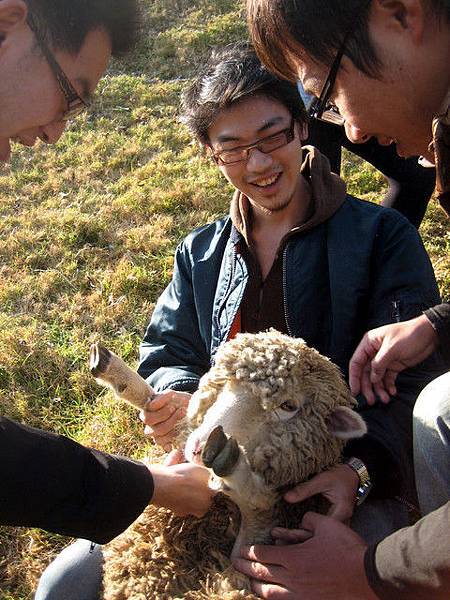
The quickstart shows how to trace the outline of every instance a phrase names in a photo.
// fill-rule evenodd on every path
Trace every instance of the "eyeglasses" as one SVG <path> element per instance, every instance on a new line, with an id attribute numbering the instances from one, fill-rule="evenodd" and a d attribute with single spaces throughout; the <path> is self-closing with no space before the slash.
<path id="1" fill-rule="evenodd" d="M 268 154 L 292 142 L 295 137 L 295 121 L 293 117 L 289 127 L 275 134 L 271 135 L 259 140 L 251 145 L 238 147 L 228 150 L 223 150 L 213 153 L 212 155 L 215 161 L 219 164 L 223 164 L 228 165 L 248 160 L 250 151 L 255 148 L 264 154 Z"/>
<path id="2" fill-rule="evenodd" d="M 76 91 L 68 78 L 56 60 L 53 54 L 46 43 L 32 14 L 29 12 L 27 18 L 28 25 L 33 33 L 40 48 L 48 64 L 55 76 L 67 104 L 67 108 L 60 118 L 63 122 L 74 118 L 89 107 L 89 102 L 81 97 Z"/>
<path id="3" fill-rule="evenodd" d="M 333 90 L 342 59 L 350 32 L 347 32 L 333 62 L 328 75 L 321 92 L 319 98 L 314 98 L 308 110 L 308 114 L 310 118 L 318 119 L 324 121 L 333 123 L 337 125 L 343 125 L 345 120 L 340 114 L 338 109 L 329 99 Z"/>

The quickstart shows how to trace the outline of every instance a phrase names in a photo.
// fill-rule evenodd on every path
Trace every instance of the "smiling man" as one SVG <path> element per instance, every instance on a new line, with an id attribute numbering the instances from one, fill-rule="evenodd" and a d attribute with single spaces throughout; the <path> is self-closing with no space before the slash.
<path id="1" fill-rule="evenodd" d="M 196 391 L 200 378 L 210 369 L 219 345 L 239 332 L 259 332 L 271 327 L 304 340 L 337 363 L 344 373 L 361 334 L 366 328 L 412 317 L 439 298 L 430 262 L 414 227 L 399 213 L 348 196 L 344 182 L 330 171 L 329 161 L 314 148 L 301 146 L 307 134 L 306 116 L 296 86 L 277 78 L 263 67 L 250 46 L 238 43 L 215 51 L 183 95 L 182 117 L 195 139 L 199 141 L 233 189 L 228 215 L 187 235 L 176 250 L 172 280 L 157 302 L 142 344 L 139 372 L 158 393 L 147 405 L 143 417 L 149 434 L 162 446 L 170 442 L 192 392 Z M 368 424 L 369 435 L 346 446 L 347 462 L 325 476 L 334 518 L 352 522 L 370 542 L 406 524 L 404 507 L 394 496 L 413 499 L 410 416 L 417 394 L 428 381 L 442 372 L 442 363 L 436 357 L 402 374 L 396 396 L 391 403 L 370 406 L 361 394 L 359 411 Z M 81 562 L 79 548 L 75 545 L 50 566 L 35 598 L 42 600 L 78 598 L 67 590 L 71 581 L 99 580 L 97 562 Z M 81 598 L 98 599 L 98 588 L 85 586 Z M 355 510 L 355 498 L 366 499 L 372 479 L 373 486 L 367 501 Z M 300 491 L 293 491 L 288 499 L 299 500 Z"/>

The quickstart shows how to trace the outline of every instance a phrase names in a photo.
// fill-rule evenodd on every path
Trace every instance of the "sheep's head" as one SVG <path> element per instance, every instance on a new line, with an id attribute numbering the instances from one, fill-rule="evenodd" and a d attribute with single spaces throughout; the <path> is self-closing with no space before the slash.
<path id="1" fill-rule="evenodd" d="M 188 417 L 194 430 L 188 438 L 185 451 L 188 460 L 195 460 L 212 430 L 220 424 L 225 432 L 236 440 L 245 454 L 254 472 L 261 476 L 268 485 L 274 488 L 303 481 L 338 461 L 345 441 L 353 437 L 359 437 L 366 433 L 365 421 L 351 408 L 356 404 L 338 368 L 330 361 L 298 339 L 271 330 L 257 334 L 240 334 L 233 340 L 222 345 L 217 352 L 216 363 L 200 382 L 199 389 L 193 396 L 189 406 Z"/>

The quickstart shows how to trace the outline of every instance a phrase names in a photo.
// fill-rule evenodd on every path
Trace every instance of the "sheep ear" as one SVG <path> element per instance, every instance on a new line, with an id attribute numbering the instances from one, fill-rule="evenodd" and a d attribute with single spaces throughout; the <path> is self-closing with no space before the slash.
<path id="1" fill-rule="evenodd" d="M 365 422 L 359 414 L 349 407 L 339 406 L 334 410 L 332 414 L 328 416 L 327 421 L 328 429 L 331 434 L 340 439 L 349 439 L 361 437 L 367 433 L 367 427 Z"/>

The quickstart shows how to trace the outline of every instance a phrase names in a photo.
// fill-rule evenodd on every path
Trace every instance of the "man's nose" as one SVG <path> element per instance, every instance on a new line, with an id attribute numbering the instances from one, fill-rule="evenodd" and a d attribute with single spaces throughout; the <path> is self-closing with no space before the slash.
<path id="1" fill-rule="evenodd" d="M 272 157 L 268 152 L 267 154 L 255 147 L 249 150 L 249 154 L 247 162 L 247 170 L 255 172 L 263 172 L 270 166 L 273 161 Z"/>
<path id="2" fill-rule="evenodd" d="M 364 143 L 371 137 L 365 133 L 359 128 L 354 126 L 346 120 L 344 125 L 347 138 L 354 143 Z"/>
<path id="3" fill-rule="evenodd" d="M 39 136 L 41 140 L 47 144 L 53 144 L 57 142 L 60 138 L 65 129 L 66 125 L 66 121 L 59 120 L 61 121 L 55 121 L 44 126 L 40 128 Z"/>

